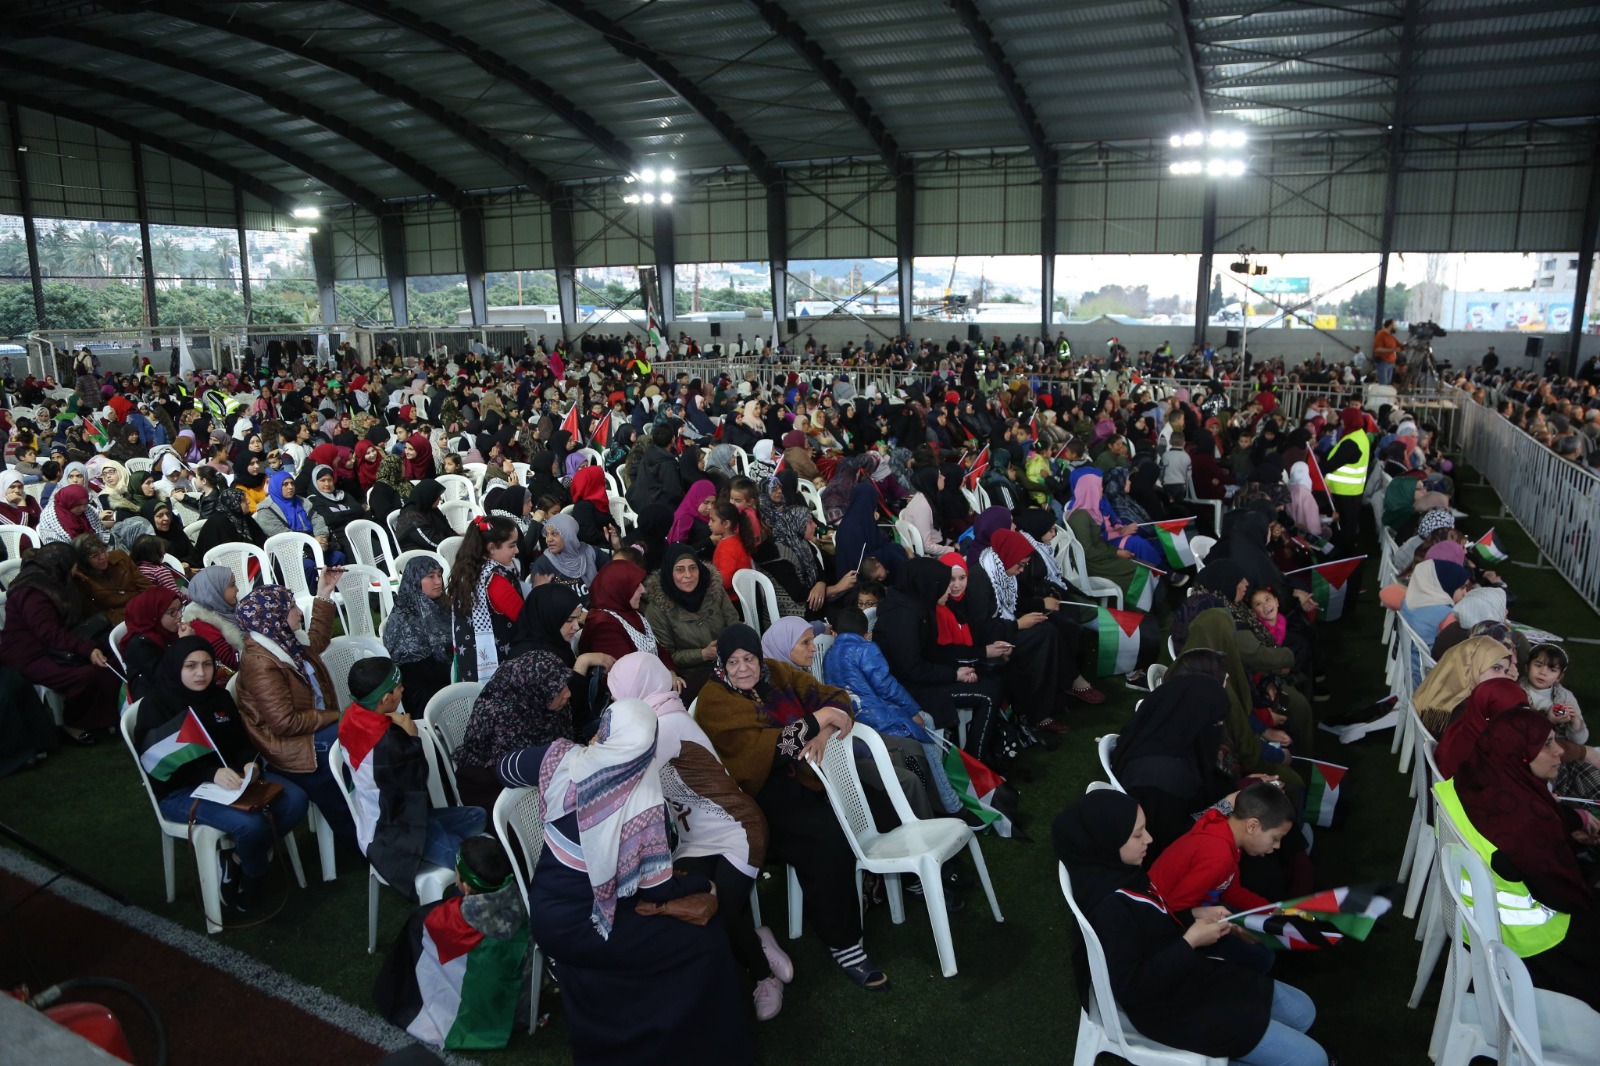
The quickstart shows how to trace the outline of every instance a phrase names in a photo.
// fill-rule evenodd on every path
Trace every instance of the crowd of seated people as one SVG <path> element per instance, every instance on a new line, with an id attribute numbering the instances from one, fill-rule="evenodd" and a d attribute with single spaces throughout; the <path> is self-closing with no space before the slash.
<path id="1" fill-rule="evenodd" d="M 380 360 L 339 374 L 313 364 L 261 378 L 82 376 L 69 400 L 108 411 L 111 443 L 94 441 L 61 396 L 30 380 L 10 411 L 0 520 L 37 531 L 7 589 L 0 681 L 65 696 L 67 740 L 92 745 L 137 700 L 136 746 L 157 751 L 190 708 L 215 735 L 215 751 L 154 782 L 162 806 L 236 836 L 222 902 L 239 914 L 258 910 L 272 842 L 315 808 L 342 847 L 365 857 L 405 896 L 424 863 L 456 869 L 460 918 L 495 944 L 529 934 L 554 962 L 576 1062 L 751 1059 L 753 1026 L 779 1014 L 796 965 L 748 908 L 762 866 L 793 867 L 807 920 L 844 980 L 870 992 L 893 986 L 870 952 L 850 843 L 814 769 L 825 747 L 864 724 L 884 736 L 895 777 L 860 763 L 873 820 L 892 828 L 898 789 L 918 816 L 988 823 L 944 773 L 944 745 L 1003 772 L 1047 773 L 1047 752 L 1072 742 L 1075 707 L 1102 703 L 1111 684 L 1143 692 L 1169 637 L 1177 658 L 1123 730 L 1111 765 L 1125 792 L 1092 794 L 1055 822 L 1054 843 L 1106 951 L 1120 1005 L 1145 1034 L 1183 1049 L 1250 1062 L 1323 1063 L 1309 998 L 1270 977 L 1267 953 L 1230 936 L 1226 912 L 1332 884 L 1311 862 L 1301 824 L 1318 723 L 1349 721 L 1318 648 L 1323 619 L 1306 569 L 1357 547 L 1369 481 L 1387 475 L 1380 520 L 1405 562 L 1381 598 L 1439 657 L 1416 698 L 1460 776 L 1452 799 L 1495 849 L 1495 871 L 1570 918 L 1565 941 L 1526 956 L 1539 984 L 1566 989 L 1589 930 L 1590 892 L 1569 842 L 1594 828 L 1547 793 L 1600 798 L 1600 767 L 1557 644 L 1518 642 L 1499 575 L 1462 547 L 1449 468 L 1422 425 L 1395 406 L 1366 407 L 1342 366 L 1296 374 L 1328 391 L 1290 418 L 1264 363 L 1246 402 L 1228 402 L 1229 374 L 1191 352 L 1208 385 L 1173 389 L 1139 384 L 1126 352 L 1085 376 L 1051 373 L 1067 356 L 1039 340 L 996 358 L 962 343 L 808 350 L 790 370 L 661 374 L 633 347 Z M 360 520 L 372 521 L 399 567 L 380 631 L 387 656 L 363 658 L 337 679 L 324 660 L 339 619 L 333 600 Z M 529 898 L 505 894 L 508 857 L 476 842 L 506 788 L 536 789 L 546 837 Z M 479 685 L 463 734 L 447 752 L 461 805 L 433 807 L 417 719 L 455 681 Z M 303 532 L 324 554 L 299 598 L 276 560 L 262 574 L 213 563 L 212 551 Z M 271 822 L 189 796 L 207 779 L 226 785 L 252 760 L 280 790 Z M 40 706 L 19 705 L 0 734 L 0 769 L 38 765 L 54 742 Z M 1108 583 L 1136 615 L 1139 654 L 1124 658 L 1097 605 Z M 1155 523 L 1175 520 L 1216 542 L 1185 560 Z M 66 466 L 48 500 L 34 500 L 39 454 L 59 449 Z M 957 910 L 970 875 L 957 860 L 943 870 L 945 906 Z M 458 474 L 474 482 L 469 513 L 448 509 Z M 1017 834 L 1055 814 L 1023 806 L 1008 820 Z M 355 801 L 328 763 L 335 740 L 348 761 Z M 861 367 L 893 373 L 897 389 L 855 383 Z M 648 1010 L 592 1013 L 620 996 Z"/>

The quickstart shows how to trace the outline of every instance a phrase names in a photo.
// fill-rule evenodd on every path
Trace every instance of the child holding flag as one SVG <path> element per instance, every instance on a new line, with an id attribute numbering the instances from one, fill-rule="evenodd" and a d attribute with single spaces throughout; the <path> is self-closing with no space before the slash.
<path id="1" fill-rule="evenodd" d="M 215 686 L 215 660 L 210 644 L 202 637 L 182 637 L 168 648 L 147 684 L 149 690 L 139 703 L 133 739 L 164 817 L 181 825 L 193 821 L 231 835 L 235 847 L 222 858 L 222 903 L 245 914 L 258 907 L 257 885 L 266 873 L 273 839 L 290 831 L 304 819 L 309 803 L 303 790 L 283 776 L 269 772 L 264 777 L 283 786 L 283 792 L 270 805 L 271 818 L 191 796 L 195 788 L 210 781 L 226 789 L 238 789 L 246 767 L 258 757 L 232 698 L 223 687 Z"/>

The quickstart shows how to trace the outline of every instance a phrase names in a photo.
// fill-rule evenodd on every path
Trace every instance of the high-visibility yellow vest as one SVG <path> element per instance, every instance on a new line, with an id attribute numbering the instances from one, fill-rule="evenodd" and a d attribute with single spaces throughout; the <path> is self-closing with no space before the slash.
<path id="1" fill-rule="evenodd" d="M 1341 437 L 1334 450 L 1347 441 L 1354 441 L 1361 452 L 1357 460 L 1326 472 L 1325 479 L 1330 493 L 1336 495 L 1362 495 L 1366 484 L 1370 457 L 1371 441 L 1364 430 L 1358 430 Z"/>
<path id="2" fill-rule="evenodd" d="M 1547 951 L 1563 941 L 1570 925 L 1570 916 L 1547 907 L 1535 900 L 1523 882 L 1506 880 L 1493 870 L 1492 860 L 1497 848 L 1473 827 L 1460 802 L 1452 779 L 1436 783 L 1433 788 L 1442 808 L 1464 840 L 1483 860 L 1495 882 L 1497 907 L 1501 928 L 1501 940 L 1522 959 Z M 1460 886 L 1463 902 L 1470 905 L 1472 900 L 1470 883 L 1463 878 Z M 1445 876 L 1460 876 L 1460 871 L 1444 871 Z"/>

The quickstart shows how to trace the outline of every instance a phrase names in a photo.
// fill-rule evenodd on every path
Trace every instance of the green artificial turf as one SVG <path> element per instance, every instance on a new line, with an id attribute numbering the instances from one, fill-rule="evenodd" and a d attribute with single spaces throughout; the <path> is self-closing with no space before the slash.
<path id="1" fill-rule="evenodd" d="M 780 1018 L 758 1027 L 758 1043 L 766 1062 L 946 1063 L 964 1061 L 1071 1062 L 1079 1012 L 1070 972 L 1071 918 L 1060 896 L 1048 832 L 1053 816 L 1101 775 L 1093 741 L 1126 721 L 1137 697 L 1111 678 L 1106 705 L 1077 711 L 1060 751 L 1029 754 L 1020 788 L 1031 843 L 982 837 L 983 849 L 1006 921 L 994 923 L 978 890 L 967 893 L 966 909 L 952 921 L 959 976 L 941 978 L 923 904 L 908 897 L 906 923 L 893 926 L 885 906 L 867 914 L 867 949 L 894 981 L 887 993 L 864 994 L 839 975 L 814 936 L 788 944 L 798 971 Z M 127 751 L 118 741 L 64 752 L 42 768 L 0 781 L 0 819 L 130 895 L 141 907 L 201 930 L 192 857 L 180 845 L 177 902 L 165 903 L 156 830 Z M 1369 941 L 1280 959 L 1279 976 L 1313 995 L 1321 1014 L 1314 1033 L 1344 1064 L 1423 1063 L 1437 994 L 1438 974 L 1420 1011 L 1405 1008 L 1418 954 L 1414 925 L 1397 911 L 1379 922 Z M 337 882 L 320 882 L 314 841 L 302 831 L 300 848 L 311 886 L 291 893 L 282 914 L 265 926 L 223 934 L 224 942 L 368 1010 L 379 957 L 365 954 L 366 882 L 364 863 L 344 855 Z M 1319 886 L 1393 880 L 1413 807 L 1384 732 L 1347 747 L 1321 732 L 1316 739 L 1318 757 L 1352 767 L 1342 794 L 1348 817 L 1338 828 L 1319 831 L 1313 855 Z M 1385 694 L 1375 565 L 1368 565 L 1366 598 L 1354 616 L 1323 629 L 1324 667 L 1334 686 L 1336 705 L 1367 703 Z M 1566 636 L 1600 638 L 1600 621 L 1554 570 L 1502 567 L 1518 598 L 1512 616 Z M 558 996 L 545 996 L 551 1024 L 532 1037 L 519 1032 L 507 1052 L 477 1054 L 481 1062 L 561 1063 L 569 1060 Z M 1513 560 L 1532 561 L 1537 555 L 1513 519 L 1463 521 L 1474 536 L 1494 525 Z M 785 899 L 781 877 L 763 881 L 760 893 L 767 922 L 783 936 Z M 399 929 L 406 907 L 396 894 L 381 895 L 379 954 Z M 1492 516 L 1499 502 L 1467 473 L 1459 490 L 1463 509 Z M 1581 699 L 1595 689 L 1597 667 L 1581 644 L 1568 682 Z"/>

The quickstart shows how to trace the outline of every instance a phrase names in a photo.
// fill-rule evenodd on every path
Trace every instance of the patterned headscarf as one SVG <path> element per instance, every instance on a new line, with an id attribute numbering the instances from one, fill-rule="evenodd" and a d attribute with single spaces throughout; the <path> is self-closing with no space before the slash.
<path id="1" fill-rule="evenodd" d="M 549 706 L 569 680 L 572 670 L 550 652 L 535 651 L 501 663 L 475 701 L 462 744 L 456 755 L 457 766 L 491 767 L 504 755 L 528 747 L 550 744 L 559 739 L 570 739 L 574 733 L 570 703 L 555 711 Z"/>
<path id="2" fill-rule="evenodd" d="M 614 925 L 617 900 L 664 882 L 672 873 L 672 857 L 666 829 L 664 800 L 658 775 L 650 772 L 656 746 L 657 720 L 653 709 L 642 700 L 623 699 L 612 703 L 602 715 L 596 737 L 586 746 L 561 739 L 550 745 L 541 766 L 539 792 L 544 822 L 549 823 L 570 813 L 576 813 L 583 863 L 593 894 L 591 921 L 601 938 L 607 940 Z M 546 837 L 546 846 L 560 851 L 564 839 L 553 832 Z"/>
<path id="3" fill-rule="evenodd" d="M 405 478 L 400 457 L 391 454 L 385 456 L 379 466 L 376 481 L 388 485 L 396 491 L 402 501 L 408 500 L 413 487 L 410 481 Z"/>
<path id="4" fill-rule="evenodd" d="M 242 598 L 236 607 L 236 617 L 242 631 L 248 634 L 253 633 L 270 642 L 292 659 L 301 672 L 309 676 L 309 664 L 305 647 L 289 624 L 289 614 L 296 606 L 293 593 L 283 585 L 263 585 Z"/>
<path id="5" fill-rule="evenodd" d="M 391 660 L 398 664 L 408 664 L 433 660 L 449 662 L 452 654 L 452 640 L 449 614 L 441 603 L 428 597 L 421 589 L 421 581 L 430 574 L 441 570 L 437 560 L 429 556 L 418 556 L 408 561 L 399 584 L 394 607 L 384 631 L 384 644 Z"/>
<path id="6" fill-rule="evenodd" d="M 220 490 L 217 495 L 216 513 L 221 514 L 230 525 L 236 535 L 233 539 L 249 542 L 255 541 L 246 512 L 246 499 L 243 492 L 236 488 L 228 487 Z"/>
<path id="7" fill-rule="evenodd" d="M 1444 529 L 1453 529 L 1455 525 L 1455 519 L 1453 513 L 1447 509 L 1437 508 L 1425 512 L 1419 520 L 1417 531 L 1418 538 L 1425 538 L 1434 532 Z"/>

